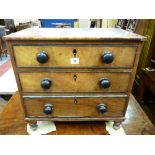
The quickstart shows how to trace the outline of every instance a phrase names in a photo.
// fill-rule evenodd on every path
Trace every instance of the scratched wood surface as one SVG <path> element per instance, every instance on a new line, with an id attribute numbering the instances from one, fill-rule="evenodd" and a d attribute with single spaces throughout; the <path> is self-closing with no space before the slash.
<path id="1" fill-rule="evenodd" d="M 53 29 L 47 28 L 30 28 L 23 30 L 16 33 L 13 33 L 5 37 L 8 40 L 114 40 L 112 39 L 118 40 L 122 39 L 123 40 L 132 40 L 141 41 L 146 40 L 146 37 L 127 31 L 121 29 L 115 28 L 97 28 L 93 29 L 89 28 L 76 28 L 72 29 L 64 28 L 63 29 L 57 28 Z"/>

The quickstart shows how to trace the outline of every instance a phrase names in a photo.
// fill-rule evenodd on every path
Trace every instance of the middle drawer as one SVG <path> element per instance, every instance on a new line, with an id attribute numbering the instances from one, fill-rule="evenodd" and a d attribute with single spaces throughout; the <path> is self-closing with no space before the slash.
<path id="1" fill-rule="evenodd" d="M 22 91 L 25 92 L 127 92 L 130 80 L 130 73 L 126 72 L 122 73 L 118 72 L 106 72 L 100 71 L 82 72 L 78 71 L 74 72 L 68 71 L 63 72 L 55 71 L 51 71 L 49 72 L 20 72 L 19 74 L 19 78 L 21 83 Z"/>

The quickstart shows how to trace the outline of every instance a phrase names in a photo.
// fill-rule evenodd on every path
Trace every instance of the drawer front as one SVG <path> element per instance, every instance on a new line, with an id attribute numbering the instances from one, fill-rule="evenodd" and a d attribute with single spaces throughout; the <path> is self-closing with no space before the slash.
<path id="1" fill-rule="evenodd" d="M 81 117 L 108 117 L 119 116 L 123 116 L 124 109 L 126 100 L 126 98 L 42 98 L 38 99 L 24 99 L 24 104 L 26 111 L 28 117 L 34 116 L 35 117 Z M 102 105 L 103 107 L 103 103 L 106 110 L 106 113 L 104 110 L 103 114 L 99 109 L 99 104 L 100 106 Z M 47 109 L 49 105 L 52 105 L 52 108 Z M 47 115 L 47 111 L 48 109 L 48 113 Z"/>
<path id="2" fill-rule="evenodd" d="M 21 82 L 22 91 L 25 92 L 127 92 L 130 79 L 130 74 L 128 73 L 112 73 L 114 72 L 109 73 L 103 72 L 21 72 L 23 73 L 19 73 L 20 82 Z"/>
<path id="3" fill-rule="evenodd" d="M 54 68 L 54 67 L 58 68 L 69 67 L 79 67 L 92 68 L 90 67 L 97 68 L 99 67 L 102 68 L 112 67 L 117 68 L 115 67 L 132 68 L 133 66 L 134 60 L 135 58 L 136 46 L 112 46 L 114 45 L 108 46 L 90 46 L 92 45 L 86 46 L 76 46 L 71 45 L 73 46 L 13 46 L 16 63 L 17 66 L 22 67 L 49 67 Z M 38 56 L 41 60 L 36 60 Z M 109 52 L 112 54 L 107 54 L 107 52 Z M 76 60 L 71 58 L 77 58 Z M 41 63 L 38 61 L 42 61 Z M 44 51 L 44 53 L 41 52 Z"/>

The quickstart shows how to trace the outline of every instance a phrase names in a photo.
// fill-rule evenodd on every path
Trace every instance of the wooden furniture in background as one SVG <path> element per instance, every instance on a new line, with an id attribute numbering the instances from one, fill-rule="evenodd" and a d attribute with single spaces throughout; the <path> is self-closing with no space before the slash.
<path id="1" fill-rule="evenodd" d="M 137 26 L 139 28 L 135 31 L 139 34 L 143 35 L 147 37 L 147 41 L 145 42 L 143 47 L 142 49 L 142 53 L 141 53 L 139 62 L 136 75 L 137 75 L 137 80 L 138 82 L 141 77 L 143 69 L 147 67 L 150 67 L 150 63 L 152 63 L 150 61 L 151 57 L 155 50 L 155 43 L 154 45 L 155 39 L 155 20 L 142 20 L 140 25 L 139 26 L 139 22 Z M 141 30 L 141 31 L 138 30 L 142 29 Z"/>
<path id="2" fill-rule="evenodd" d="M 27 22 L 25 23 L 19 23 L 19 25 L 16 25 L 16 30 L 18 31 L 26 29 L 32 27 L 32 22 Z"/>
<path id="3" fill-rule="evenodd" d="M 145 69 L 144 71 L 143 69 L 143 72 L 140 82 L 138 89 L 137 101 L 140 103 L 143 103 L 144 92 L 146 88 L 150 90 L 153 94 L 155 97 L 155 71 L 149 71 Z"/>
<path id="4" fill-rule="evenodd" d="M 146 38 L 142 36 L 126 31 L 119 29 L 96 29 L 64 29 L 47 29 L 31 28 L 6 36 L 7 46 L 10 52 L 12 62 L 14 69 L 21 98 L 22 105 L 25 116 L 25 120 L 29 121 L 32 128 L 37 129 L 36 120 L 71 121 L 114 121 L 114 128 L 118 129 L 121 123 L 125 118 L 125 114 L 136 70 L 139 57 L 141 51 L 142 43 Z"/>
<path id="5" fill-rule="evenodd" d="M 143 69 L 153 67 L 152 64 L 151 59 L 154 60 L 155 46 L 154 41 L 155 43 L 155 20 L 151 19 L 147 20 L 141 20 L 139 19 L 137 24 L 135 32 L 139 34 L 147 37 L 147 41 L 145 42 L 144 43 L 144 47 L 143 45 L 142 51 L 140 56 L 138 65 L 136 75 L 133 89 L 132 93 L 133 93 L 136 99 L 138 99 L 138 88 L 141 82 L 141 79 L 143 75 Z"/>

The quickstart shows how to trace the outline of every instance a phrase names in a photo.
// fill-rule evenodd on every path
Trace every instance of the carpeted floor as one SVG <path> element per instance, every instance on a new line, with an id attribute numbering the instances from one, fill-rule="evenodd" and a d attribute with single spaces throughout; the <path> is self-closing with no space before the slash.
<path id="1" fill-rule="evenodd" d="M 5 76 L 4 76 L 7 72 L 10 73 L 10 71 L 9 71 L 12 67 L 10 59 L 10 56 L 9 55 L 5 56 L 5 55 L 1 57 L 0 58 L 0 88 L 1 88 L 0 90 L 4 90 L 2 89 L 6 90 L 4 88 L 4 83 L 6 87 L 6 82 L 9 83 L 9 82 Z M 3 110 L 7 104 L 7 100 L 1 95 L 0 96 L 0 112 L 4 111 Z M 4 95 L 7 97 L 7 94 Z M 11 75 L 13 74 L 9 74 Z M 13 76 L 9 76 L 11 77 Z"/>
<path id="2" fill-rule="evenodd" d="M 0 63 L 0 76 L 1 76 L 7 72 L 11 67 L 12 65 L 11 64 L 10 57 L 9 56 L 5 57 L 7 56 L 3 56 L 2 58 L 1 56 Z"/>

